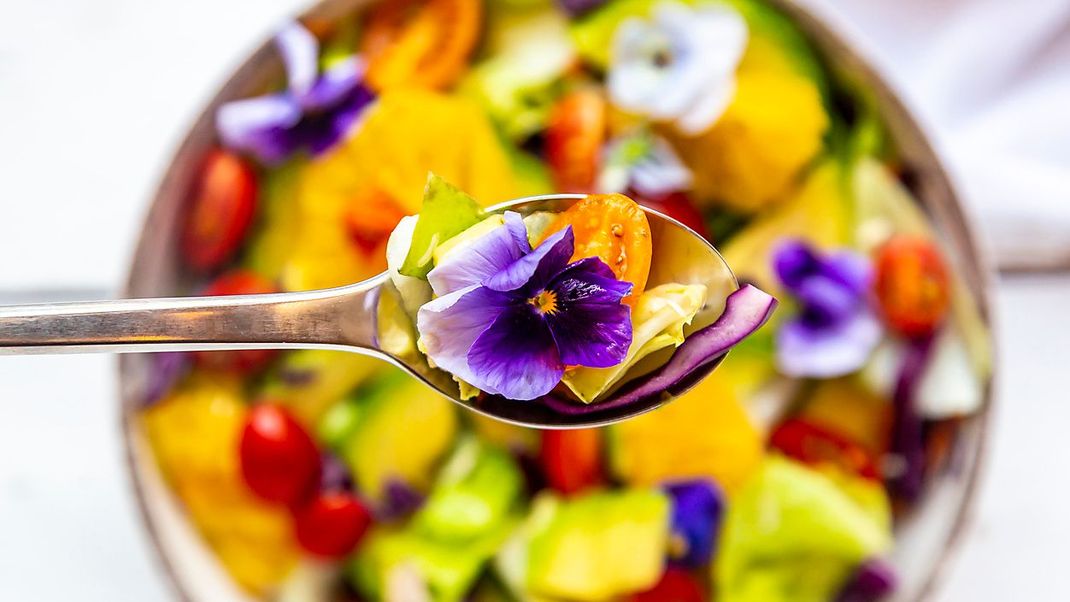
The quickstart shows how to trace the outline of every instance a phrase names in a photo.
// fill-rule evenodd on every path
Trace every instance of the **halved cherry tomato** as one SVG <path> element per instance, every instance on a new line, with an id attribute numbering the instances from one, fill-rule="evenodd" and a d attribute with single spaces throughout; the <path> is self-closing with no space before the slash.
<path id="1" fill-rule="evenodd" d="M 657 584 L 650 590 L 632 595 L 629 602 L 705 602 L 706 598 L 701 586 L 691 574 L 684 570 L 676 568 L 668 568 Z"/>
<path id="2" fill-rule="evenodd" d="M 871 479 L 878 479 L 880 475 L 877 463 L 872 454 L 860 445 L 833 431 L 800 419 L 790 419 L 776 427 L 770 438 L 770 446 L 795 459 L 811 465 L 829 464 L 839 467 L 852 474 Z"/>
<path id="3" fill-rule="evenodd" d="M 399 204 L 388 194 L 376 188 L 363 194 L 351 202 L 345 213 L 345 222 L 350 238 L 359 249 L 368 254 L 380 249 L 399 222 L 406 214 Z"/>
<path id="4" fill-rule="evenodd" d="M 601 162 L 600 156 L 607 129 L 607 113 L 605 100 L 596 89 L 584 88 L 566 94 L 553 106 L 545 136 L 545 155 L 557 190 L 561 192 L 593 192 Z"/>
<path id="5" fill-rule="evenodd" d="M 602 434 L 600 429 L 577 429 L 573 430 L 543 430 L 540 452 L 540 463 L 551 487 L 564 494 L 571 495 L 603 483 L 603 469 L 601 451 Z"/>
<path id="6" fill-rule="evenodd" d="M 701 213 L 694 205 L 686 193 L 678 191 L 655 197 L 644 196 L 640 195 L 634 196 L 635 200 L 641 205 L 653 209 L 679 221 L 705 238 L 709 238 L 709 233 L 704 219 Z"/>
<path id="7" fill-rule="evenodd" d="M 571 226 L 575 237 L 573 260 L 589 257 L 598 257 L 609 266 L 618 279 L 633 283 L 632 293 L 623 300 L 626 304 L 632 305 L 645 288 L 651 264 L 652 244 L 649 223 L 643 209 L 628 197 L 618 194 L 590 195 L 560 214 L 543 235 L 543 239 L 555 232 Z"/>
<path id="8" fill-rule="evenodd" d="M 361 51 L 368 61 L 367 81 L 377 91 L 401 87 L 443 88 L 453 83 L 466 68 L 468 58 L 474 49 L 482 29 L 483 9 L 482 0 L 382 0 L 369 15 L 362 38 Z"/>
<path id="9" fill-rule="evenodd" d="M 251 374 L 263 368 L 277 356 L 277 351 L 269 349 L 251 349 L 232 351 L 209 351 L 195 352 L 192 357 L 198 366 L 211 370 L 243 374 Z M 273 293 L 278 292 L 277 287 L 270 281 L 251 271 L 238 269 L 223 274 L 210 284 L 202 293 L 208 296 L 220 296 Z"/>
<path id="10" fill-rule="evenodd" d="M 361 540 L 372 521 L 370 511 L 350 492 L 331 492 L 321 494 L 309 503 L 296 510 L 294 514 L 296 539 L 303 549 L 316 556 L 333 559 L 341 558 L 349 554 Z"/>
<path id="11" fill-rule="evenodd" d="M 248 231 L 255 213 L 257 197 L 257 187 L 255 175 L 251 167 L 239 156 L 217 149 L 208 154 L 193 192 L 182 234 L 181 244 L 186 262 L 193 268 L 203 271 L 209 271 L 219 267 L 233 257 Z"/>
<path id="12" fill-rule="evenodd" d="M 251 409 L 241 435 L 239 454 L 241 473 L 245 482 L 256 495 L 268 501 L 294 506 L 298 505 L 315 492 L 320 477 L 320 454 L 311 436 L 286 410 L 277 404 L 263 403 Z"/>
<path id="13" fill-rule="evenodd" d="M 922 336 L 933 332 L 946 316 L 950 302 L 950 290 L 949 273 L 941 253 L 934 243 L 921 237 L 898 235 L 887 241 L 879 250 L 876 263 L 876 293 L 884 318 L 890 327 L 901 334 L 911 337 Z"/>

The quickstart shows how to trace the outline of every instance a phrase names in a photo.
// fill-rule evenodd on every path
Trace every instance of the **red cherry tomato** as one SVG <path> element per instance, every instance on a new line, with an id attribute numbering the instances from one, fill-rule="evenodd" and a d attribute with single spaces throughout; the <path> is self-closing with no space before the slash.
<path id="1" fill-rule="evenodd" d="M 830 464 L 837 466 L 850 473 L 871 479 L 879 479 L 879 470 L 873 454 L 860 445 L 833 431 L 801 419 L 791 419 L 777 426 L 770 438 L 770 446 L 790 457 L 811 465 Z"/>
<path id="2" fill-rule="evenodd" d="M 659 581 L 651 590 L 632 595 L 629 602 L 706 602 L 706 597 L 701 586 L 691 574 L 684 570 L 676 568 L 668 568 Z"/>
<path id="3" fill-rule="evenodd" d="M 540 463 L 551 487 L 566 495 L 570 495 L 600 484 L 603 479 L 603 470 L 601 452 L 602 432 L 598 429 L 577 429 L 573 430 L 542 430 L 542 441 L 540 451 Z"/>
<path id="4" fill-rule="evenodd" d="M 305 500 L 314 492 L 319 480 L 320 468 L 320 453 L 309 434 L 285 409 L 277 405 L 268 403 L 255 406 L 250 412 L 241 436 L 239 453 L 241 473 L 246 483 L 255 494 L 268 501 L 289 505 L 295 505 Z"/>
<path id="5" fill-rule="evenodd" d="M 367 508 L 350 492 L 333 492 L 322 494 L 308 504 L 294 512 L 296 539 L 303 549 L 314 555 L 326 558 L 341 558 L 347 555 L 357 546 L 371 523 L 371 515 Z"/>
<path id="6" fill-rule="evenodd" d="M 884 317 L 889 326 L 901 334 L 912 337 L 922 336 L 933 332 L 947 314 L 950 301 L 950 287 L 948 270 L 940 251 L 933 242 L 919 237 L 898 235 L 886 242 L 879 250 L 876 263 L 876 294 Z"/>
<path id="7" fill-rule="evenodd" d="M 606 137 L 607 119 L 606 103 L 601 94 L 592 88 L 583 88 L 570 93 L 561 98 L 551 111 L 548 128 L 545 133 L 545 154 L 556 188 L 562 192 L 592 192 L 599 170 L 601 149 Z"/>
<path id="8" fill-rule="evenodd" d="M 277 351 L 268 349 L 250 349 L 252 350 L 196 352 L 192 355 L 197 366 L 212 370 L 243 374 L 251 374 L 265 367 L 277 355 Z M 273 283 L 253 272 L 246 270 L 233 270 L 222 275 L 210 284 L 202 293 L 208 296 L 219 296 L 273 293 L 279 291 Z"/>
<path id="9" fill-rule="evenodd" d="M 673 192 L 662 196 L 651 198 L 640 195 L 632 196 L 639 204 L 658 211 L 683 223 L 705 238 L 709 238 L 708 230 L 703 216 L 693 204 L 687 194 L 682 192 Z"/>
<path id="10" fill-rule="evenodd" d="M 217 149 L 208 154 L 193 193 L 182 235 L 181 243 L 185 259 L 192 268 L 203 271 L 216 269 L 233 257 L 248 231 L 256 211 L 257 189 L 256 178 L 252 168 L 241 158 L 233 154 Z"/>

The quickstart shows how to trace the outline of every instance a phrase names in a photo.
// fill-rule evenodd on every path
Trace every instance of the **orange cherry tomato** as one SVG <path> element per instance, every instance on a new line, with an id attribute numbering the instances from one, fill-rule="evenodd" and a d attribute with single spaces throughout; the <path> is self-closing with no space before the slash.
<path id="1" fill-rule="evenodd" d="M 483 8 L 481 0 L 382 0 L 369 15 L 362 38 L 361 51 L 368 61 L 366 79 L 373 89 L 379 91 L 401 87 L 443 88 L 455 82 L 465 69 L 478 40 L 482 26 Z"/>
<path id="2" fill-rule="evenodd" d="M 294 512 L 296 540 L 303 549 L 316 556 L 332 559 L 338 559 L 347 556 L 359 543 L 368 529 L 372 521 L 370 511 L 351 492 L 337 492 L 322 493 L 309 503 Z"/>
<path id="3" fill-rule="evenodd" d="M 584 88 L 566 94 L 552 108 L 545 136 L 545 154 L 555 186 L 559 192 L 589 192 L 593 190 L 601 163 L 600 154 L 606 138 L 607 118 L 606 102 L 598 91 L 592 88 Z"/>
<path id="4" fill-rule="evenodd" d="M 366 254 L 370 254 L 381 248 L 399 222 L 406 214 L 399 204 L 388 194 L 376 188 L 363 194 L 349 205 L 344 215 L 346 228 L 350 238 L 357 247 Z"/>
<path id="5" fill-rule="evenodd" d="M 915 337 L 932 333 L 947 315 L 950 302 L 950 282 L 948 269 L 939 250 L 933 242 L 920 237 L 899 235 L 887 241 L 879 250 L 876 262 L 876 293 L 883 316 L 890 327 L 904 336 Z"/>
<path id="6" fill-rule="evenodd" d="M 662 576 L 658 583 L 650 590 L 632 595 L 629 602 L 705 602 L 706 598 L 701 586 L 691 574 L 684 570 L 677 568 L 669 568 Z"/>
<path id="7" fill-rule="evenodd" d="M 601 452 L 602 432 L 598 429 L 577 429 L 573 430 L 542 430 L 540 454 L 540 463 L 551 487 L 566 495 L 571 495 L 603 483 L 603 468 Z"/>
<path id="8" fill-rule="evenodd" d="M 779 425 L 773 432 L 770 438 L 770 446 L 795 459 L 811 465 L 830 464 L 841 468 L 850 473 L 870 479 L 880 479 L 880 474 L 876 460 L 870 452 L 857 443 L 833 431 L 801 419 L 790 419 Z"/>
<path id="9" fill-rule="evenodd" d="M 623 301 L 631 306 L 645 288 L 651 264 L 652 246 L 649 223 L 643 209 L 632 200 L 621 194 L 589 195 L 560 214 L 543 235 L 543 239 L 568 226 L 572 226 L 575 242 L 573 260 L 589 257 L 598 257 L 609 266 L 618 279 L 633 283 L 632 293 Z"/>
<path id="10" fill-rule="evenodd" d="M 181 237 L 181 245 L 184 257 L 188 265 L 197 270 L 208 271 L 218 268 L 233 257 L 248 231 L 256 211 L 257 191 L 256 178 L 252 168 L 242 159 L 236 155 L 217 149 L 208 154 L 193 192 Z"/>
<path id="11" fill-rule="evenodd" d="M 256 406 L 250 411 L 241 435 L 239 455 L 241 473 L 245 482 L 256 495 L 268 501 L 296 507 L 314 493 L 320 477 L 320 454 L 312 438 L 288 411 L 276 404 L 265 403 Z"/>
<path id="12" fill-rule="evenodd" d="M 241 374 L 250 374 L 258 371 L 267 366 L 277 355 L 277 351 L 269 349 L 249 349 L 232 351 L 208 351 L 194 352 L 193 359 L 198 366 L 211 370 Z M 210 284 L 202 293 L 207 296 L 222 296 L 252 294 L 262 294 L 279 292 L 277 287 L 270 281 L 249 270 L 236 269 L 223 274 Z"/>

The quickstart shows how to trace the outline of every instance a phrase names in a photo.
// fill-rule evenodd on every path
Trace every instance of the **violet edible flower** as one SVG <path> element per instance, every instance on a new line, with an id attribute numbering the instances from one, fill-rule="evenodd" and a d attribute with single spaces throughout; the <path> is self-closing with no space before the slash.
<path id="1" fill-rule="evenodd" d="M 569 263 L 575 247 L 571 226 L 554 234 L 532 251 L 521 215 L 506 211 L 503 224 L 442 261 L 427 276 L 437 297 L 420 308 L 416 319 L 422 347 L 436 365 L 481 390 L 515 400 L 531 400 L 545 395 L 559 383 L 567 365 L 610 367 L 624 360 L 632 338 L 630 308 L 621 301 L 632 291 L 631 283 L 617 280 L 609 267 L 596 257 Z"/>
<path id="2" fill-rule="evenodd" d="M 708 564 L 713 556 L 714 547 L 723 514 L 724 506 L 723 494 L 714 482 L 706 479 L 668 483 L 664 488 L 673 501 L 672 520 L 672 533 L 670 543 L 670 562 L 684 567 L 695 568 Z"/>
<path id="3" fill-rule="evenodd" d="M 374 96 L 363 83 L 364 63 L 356 56 L 339 61 L 319 74 L 318 43 L 312 33 L 296 22 L 283 29 L 276 37 L 275 41 L 286 69 L 289 87 L 283 92 L 229 102 L 220 107 L 216 114 L 216 126 L 223 144 L 228 148 L 251 154 L 265 164 L 276 165 L 302 149 L 307 149 L 314 157 L 324 153 L 347 135 Z"/>
<path id="4" fill-rule="evenodd" d="M 865 257 L 847 250 L 822 255 L 801 240 L 791 240 L 781 244 L 774 252 L 773 267 L 781 284 L 798 304 L 799 312 L 780 326 L 776 338 L 777 363 L 781 372 L 790 376 L 827 378 L 841 376 L 859 369 L 881 339 L 881 326 L 870 306 L 868 298 L 872 279 L 872 267 Z"/>

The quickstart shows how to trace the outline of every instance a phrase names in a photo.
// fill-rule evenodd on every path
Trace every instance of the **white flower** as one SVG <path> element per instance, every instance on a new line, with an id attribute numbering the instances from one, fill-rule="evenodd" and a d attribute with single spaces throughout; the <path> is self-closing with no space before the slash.
<path id="1" fill-rule="evenodd" d="M 643 130 L 611 140 L 603 150 L 603 167 L 599 175 L 597 187 L 601 193 L 624 192 L 630 187 L 641 195 L 658 196 L 689 188 L 692 182 L 692 174 L 677 156 L 670 145 L 665 140 Z"/>
<path id="2" fill-rule="evenodd" d="M 655 6 L 651 20 L 630 18 L 619 26 L 614 37 L 608 81 L 609 96 L 618 107 L 662 121 L 671 121 L 685 134 L 698 134 L 716 122 L 730 102 L 735 92 L 735 73 L 747 43 L 747 25 L 738 13 L 727 6 L 713 5 L 694 8 L 675 2 L 666 2 Z"/>

